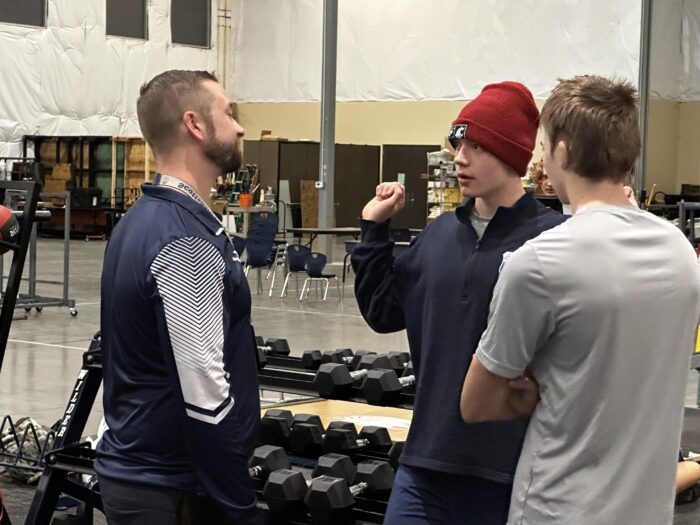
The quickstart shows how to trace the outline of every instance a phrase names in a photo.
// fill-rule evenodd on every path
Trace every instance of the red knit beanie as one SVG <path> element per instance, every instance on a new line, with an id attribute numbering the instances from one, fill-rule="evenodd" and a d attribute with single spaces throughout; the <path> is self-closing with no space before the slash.
<path id="1" fill-rule="evenodd" d="M 528 88 L 518 82 L 506 81 L 500 83 L 487 85 L 478 96 L 466 105 L 455 120 L 449 137 L 453 145 L 461 138 L 466 138 L 477 143 L 487 151 L 511 167 L 521 176 L 525 176 L 535 145 L 536 135 L 539 125 L 539 112 L 532 95 Z"/>

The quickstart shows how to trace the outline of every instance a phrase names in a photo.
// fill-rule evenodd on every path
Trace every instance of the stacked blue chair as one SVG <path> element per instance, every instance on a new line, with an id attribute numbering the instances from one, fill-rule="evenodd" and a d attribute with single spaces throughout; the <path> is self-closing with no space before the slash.
<path id="1" fill-rule="evenodd" d="M 265 212 L 252 214 L 245 245 L 247 253 L 247 258 L 245 270 L 246 277 L 251 269 L 257 269 L 258 277 L 257 290 L 261 294 L 263 290 L 261 269 L 270 269 L 273 262 L 274 243 L 277 232 L 278 220 L 277 214 Z"/>
<path id="2" fill-rule="evenodd" d="M 324 274 L 323 271 L 326 265 L 327 259 L 324 254 L 317 252 L 311 252 L 306 259 L 306 272 L 308 276 L 303 285 L 299 300 L 301 301 L 306 293 L 307 298 L 312 282 L 324 282 L 325 286 L 323 298 L 325 302 L 331 278 L 335 280 L 338 292 L 338 298 L 341 299 L 340 286 L 337 276 L 334 274 Z"/>
<path id="3" fill-rule="evenodd" d="M 245 251 L 246 239 L 237 235 L 231 235 L 231 239 L 235 249 L 240 259 Z"/>
<path id="4" fill-rule="evenodd" d="M 291 275 L 294 274 L 297 281 L 297 293 L 299 292 L 298 281 L 298 275 L 301 273 L 306 273 L 306 261 L 311 252 L 309 247 L 299 244 L 293 244 L 288 246 L 286 251 L 287 263 L 287 272 L 280 297 L 284 297 L 286 295 L 288 283 Z"/>

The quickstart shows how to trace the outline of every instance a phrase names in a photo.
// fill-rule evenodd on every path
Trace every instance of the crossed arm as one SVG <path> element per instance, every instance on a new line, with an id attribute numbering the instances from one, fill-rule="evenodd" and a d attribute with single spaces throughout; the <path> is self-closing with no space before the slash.
<path id="1" fill-rule="evenodd" d="M 532 415 L 539 400 L 539 384 L 528 371 L 537 351 L 551 335 L 554 325 L 551 302 L 542 270 L 533 248 L 526 244 L 513 254 L 504 268 L 495 287 L 490 309 L 487 329 L 483 334 L 466 375 L 461 395 L 460 406 L 462 418 L 468 423 L 488 421 L 507 420 Z"/>
<path id="2" fill-rule="evenodd" d="M 462 418 L 468 423 L 475 423 L 487 421 L 507 420 L 531 415 L 539 401 L 539 388 L 535 379 L 527 372 L 519 377 L 512 379 L 504 378 L 491 372 L 474 356 L 465 379 L 461 395 L 460 406 Z"/>

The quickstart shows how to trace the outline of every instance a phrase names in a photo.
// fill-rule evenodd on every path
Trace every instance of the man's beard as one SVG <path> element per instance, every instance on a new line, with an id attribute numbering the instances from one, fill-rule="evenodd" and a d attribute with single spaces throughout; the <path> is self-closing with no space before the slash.
<path id="1" fill-rule="evenodd" d="M 213 136 L 204 146 L 204 154 L 209 159 L 220 169 L 223 174 L 234 172 L 238 170 L 242 164 L 242 155 L 237 141 L 232 144 L 226 143 Z"/>

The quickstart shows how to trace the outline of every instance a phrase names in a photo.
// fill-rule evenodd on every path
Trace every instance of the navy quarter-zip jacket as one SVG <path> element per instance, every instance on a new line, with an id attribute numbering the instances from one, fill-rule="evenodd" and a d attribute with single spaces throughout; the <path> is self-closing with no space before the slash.
<path id="1" fill-rule="evenodd" d="M 100 476 L 122 482 L 177 489 L 210 496 L 230 521 L 254 508 L 256 503 L 247 463 L 257 439 L 260 406 L 254 340 L 250 322 L 251 298 L 242 265 L 223 227 L 205 205 L 170 187 L 142 185 L 143 195 L 116 227 L 106 249 L 101 286 L 101 318 L 104 384 L 104 413 L 109 428 L 98 444 L 95 468 Z"/>
<path id="2" fill-rule="evenodd" d="M 394 259 L 389 222 L 361 221 L 362 238 L 350 257 L 356 274 L 355 291 L 360 311 L 371 328 L 382 334 L 406 329 L 417 383 L 413 418 L 401 461 L 405 465 L 449 473 L 475 476 L 503 483 L 512 483 L 528 420 L 467 424 L 462 421 L 460 413 L 460 396 L 467 369 L 487 322 L 491 297 L 504 259 L 526 241 L 563 222 L 565 217 L 540 204 L 531 194 L 526 194 L 510 208 L 499 207 L 480 241 L 468 218 L 475 202 L 470 198 L 454 212 L 444 213 L 430 223 L 399 258 Z"/>

